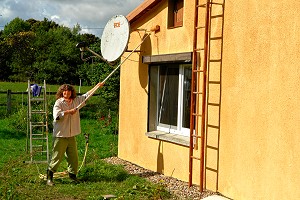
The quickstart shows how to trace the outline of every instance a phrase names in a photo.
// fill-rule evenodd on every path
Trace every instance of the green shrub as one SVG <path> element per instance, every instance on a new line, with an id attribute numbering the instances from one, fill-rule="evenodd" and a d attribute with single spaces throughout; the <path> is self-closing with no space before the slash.
<path id="1" fill-rule="evenodd" d="M 13 114 L 8 116 L 8 119 L 10 123 L 10 126 L 14 128 L 20 132 L 22 132 L 26 133 L 27 129 L 27 108 L 28 107 L 24 106 L 19 109 L 18 110 L 17 112 Z"/>

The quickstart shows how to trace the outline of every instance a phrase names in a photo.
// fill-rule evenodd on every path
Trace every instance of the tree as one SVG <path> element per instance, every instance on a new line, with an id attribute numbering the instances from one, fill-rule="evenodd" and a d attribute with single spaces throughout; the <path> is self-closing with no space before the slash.
<path id="1" fill-rule="evenodd" d="M 0 80 L 8 81 L 9 79 L 8 77 L 12 74 L 12 70 L 10 68 L 8 64 L 12 54 L 10 46 L 5 42 L 7 41 L 1 40 L 0 43 L 0 67 Z"/>
<path id="2" fill-rule="evenodd" d="M 25 81 L 28 79 L 38 82 L 45 80 L 50 84 L 60 84 L 64 83 L 79 84 L 80 78 L 85 85 L 93 85 L 103 80 L 114 68 L 93 55 L 89 52 L 85 52 L 84 57 L 92 57 L 87 62 L 81 61 L 81 51 L 75 46 L 79 42 L 84 41 L 88 44 L 89 48 L 101 55 L 100 46 L 101 39 L 91 34 L 80 34 L 81 27 L 77 23 L 72 29 L 57 24 L 45 18 L 41 21 L 33 19 L 29 19 L 25 21 L 19 18 L 16 18 L 5 26 L 4 30 L 0 32 L 0 74 L 0 80 Z M 114 101 L 118 99 L 119 91 L 119 71 L 117 71 L 106 83 L 100 94 L 108 101 Z"/>
<path id="3" fill-rule="evenodd" d="M 46 18 L 44 18 L 43 21 L 39 21 L 34 19 L 29 19 L 25 21 L 29 23 L 30 23 L 31 27 L 31 30 L 37 33 L 38 32 L 47 32 L 51 29 L 55 29 L 55 28 L 59 27 L 59 25 L 53 21 L 50 21 Z"/>
<path id="4" fill-rule="evenodd" d="M 3 37 L 6 37 L 11 36 L 17 33 L 22 32 L 26 32 L 30 30 L 30 23 L 29 23 L 25 21 L 20 18 L 17 17 L 11 21 L 6 25 L 4 27 L 3 33 Z"/>
<path id="5" fill-rule="evenodd" d="M 32 67 L 32 65 L 34 61 L 34 49 L 32 44 L 35 39 L 36 38 L 34 33 L 30 31 L 26 32 L 19 32 L 12 35 L 9 35 L 6 41 L 9 46 L 10 46 L 11 52 L 11 58 L 9 66 L 13 74 L 9 76 L 10 79 L 16 81 L 25 81 L 29 78 L 30 79 L 34 73 L 34 71 Z"/>
<path id="6" fill-rule="evenodd" d="M 79 79 L 76 73 L 78 64 L 80 63 L 80 54 L 79 50 L 75 48 L 76 46 L 76 37 L 72 33 L 70 29 L 66 27 L 56 27 L 58 28 L 51 29 L 47 32 L 39 32 L 37 39 L 35 42 L 36 56 L 36 61 L 34 67 L 38 72 L 35 76 L 36 81 L 46 77 L 50 78 L 47 82 L 60 84 L 65 83 L 73 83 L 71 84 L 79 83 Z"/>

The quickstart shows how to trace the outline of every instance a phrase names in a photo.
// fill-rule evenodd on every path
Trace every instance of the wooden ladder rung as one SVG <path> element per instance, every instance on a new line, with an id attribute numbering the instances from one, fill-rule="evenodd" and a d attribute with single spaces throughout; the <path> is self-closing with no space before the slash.
<path id="1" fill-rule="evenodd" d="M 207 145 L 207 148 L 215 150 L 218 150 L 218 148 L 213 146 Z"/>
<path id="2" fill-rule="evenodd" d="M 210 128 L 220 129 L 219 128 L 219 126 L 211 125 L 208 124 L 207 126 Z"/>
<path id="3" fill-rule="evenodd" d="M 206 169 L 212 171 L 216 173 L 218 173 L 218 170 L 208 167 L 206 167 Z"/>
<path id="4" fill-rule="evenodd" d="M 219 14 L 221 15 L 215 15 L 211 16 L 211 19 L 223 17 L 223 14 Z"/>
<path id="5" fill-rule="evenodd" d="M 212 84 L 221 84 L 221 82 L 219 81 L 210 81 L 207 83 Z"/>
<path id="6" fill-rule="evenodd" d="M 213 2 L 211 2 L 211 4 L 218 5 L 223 5 L 223 3 Z"/>
<path id="7" fill-rule="evenodd" d="M 209 62 L 221 62 L 223 60 L 219 59 L 210 59 Z"/>
<path id="8" fill-rule="evenodd" d="M 219 40 L 223 39 L 223 37 L 210 37 L 210 40 Z"/>
<path id="9" fill-rule="evenodd" d="M 220 106 L 220 104 L 218 103 L 209 103 L 206 105 L 213 106 Z"/>

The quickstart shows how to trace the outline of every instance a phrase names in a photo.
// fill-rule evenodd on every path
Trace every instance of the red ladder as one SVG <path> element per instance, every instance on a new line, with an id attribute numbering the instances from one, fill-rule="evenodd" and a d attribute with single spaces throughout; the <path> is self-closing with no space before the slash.
<path id="1" fill-rule="evenodd" d="M 209 106 L 220 106 L 220 101 L 217 103 L 212 103 L 208 102 L 208 92 L 210 84 L 218 84 L 221 86 L 220 81 L 210 81 L 208 75 L 209 66 L 211 62 L 217 62 L 222 63 L 222 58 L 216 59 L 211 59 L 210 43 L 214 40 L 219 40 L 223 41 L 223 36 L 212 37 L 210 27 L 212 19 L 222 17 L 224 13 L 216 15 L 212 14 L 212 7 L 216 5 L 223 7 L 224 3 L 214 2 L 211 0 L 202 0 L 207 2 L 202 2 L 199 0 L 195 0 L 194 36 L 193 37 L 193 56 L 192 71 L 191 94 L 190 124 L 190 135 L 189 158 L 189 186 L 192 186 L 193 182 L 193 160 L 200 160 L 200 193 L 207 187 L 204 185 L 205 177 L 205 171 L 210 170 L 218 173 L 218 169 L 211 168 L 206 166 L 207 148 L 212 149 L 217 151 L 217 166 L 219 166 L 219 147 L 207 145 L 206 133 L 208 127 L 218 127 L 218 146 L 219 144 L 219 131 L 220 124 L 214 125 L 208 125 L 207 117 Z M 199 151 L 200 156 L 194 156 L 195 151 Z M 199 36 L 204 36 L 202 40 L 197 37 Z M 200 9 L 205 10 L 204 12 L 200 12 Z M 202 17 L 198 15 L 202 13 Z M 222 24 L 222 31 L 223 29 L 223 22 Z M 200 139 L 200 145 L 198 144 Z"/>

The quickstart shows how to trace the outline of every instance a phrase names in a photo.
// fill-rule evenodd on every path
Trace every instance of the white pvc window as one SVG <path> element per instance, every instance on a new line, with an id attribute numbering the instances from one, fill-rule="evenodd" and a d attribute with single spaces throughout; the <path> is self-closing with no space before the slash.
<path id="1" fill-rule="evenodd" d="M 180 64 L 168 64 L 170 65 L 151 66 L 150 71 L 150 90 L 155 90 L 150 92 L 150 112 L 153 112 L 148 116 L 152 117 L 156 116 L 155 123 L 154 129 L 165 132 L 187 136 L 189 135 L 190 109 L 190 95 L 191 73 L 191 64 L 178 65 Z M 150 121 L 151 124 L 151 118 Z"/>

